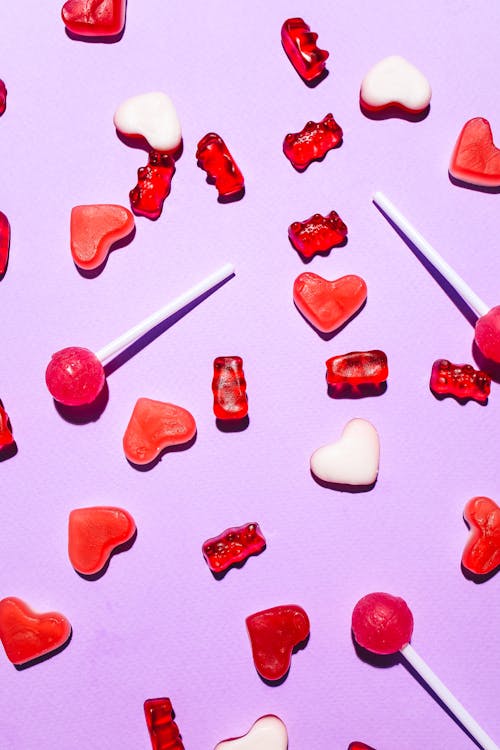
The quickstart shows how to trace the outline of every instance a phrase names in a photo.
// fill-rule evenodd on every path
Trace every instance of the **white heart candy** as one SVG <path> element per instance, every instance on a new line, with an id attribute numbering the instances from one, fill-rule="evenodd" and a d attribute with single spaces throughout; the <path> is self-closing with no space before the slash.
<path id="1" fill-rule="evenodd" d="M 121 134 L 132 136 L 142 135 L 148 142 L 152 149 L 160 151 L 173 151 L 180 145 L 182 135 L 180 123 L 174 106 L 170 98 L 162 92 L 151 92 L 127 99 L 118 107 L 114 115 L 114 125 Z"/>
<path id="2" fill-rule="evenodd" d="M 360 95 L 362 100 L 368 107 L 377 108 L 398 104 L 411 111 L 420 112 L 426 109 L 431 99 L 431 87 L 424 75 L 413 65 L 404 58 L 396 55 L 385 58 L 377 63 L 367 74 L 362 82 Z"/>
<path id="3" fill-rule="evenodd" d="M 311 457 L 310 462 L 311 470 L 317 478 L 329 483 L 353 485 L 370 485 L 374 483 L 378 475 L 380 449 L 378 433 L 372 424 L 365 419 L 357 418 L 348 422 L 345 426 L 340 440 L 335 443 L 326 445 L 316 450 Z"/>
<path id="4" fill-rule="evenodd" d="M 226 740 L 221 742 L 216 746 L 215 750 L 287 750 L 288 744 L 287 730 L 284 723 L 276 716 L 272 715 L 268 715 L 258 719 L 253 725 L 247 734 L 238 738 Z"/>

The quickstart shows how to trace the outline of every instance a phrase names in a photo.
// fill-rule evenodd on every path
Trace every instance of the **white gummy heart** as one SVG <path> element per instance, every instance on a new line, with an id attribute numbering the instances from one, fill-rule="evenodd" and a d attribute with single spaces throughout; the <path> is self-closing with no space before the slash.
<path id="1" fill-rule="evenodd" d="M 370 107 L 378 108 L 394 104 L 398 104 L 411 111 L 420 112 L 427 108 L 431 99 L 431 87 L 424 75 L 412 64 L 402 57 L 396 55 L 385 58 L 379 62 L 370 70 L 362 81 L 360 94 L 363 102 Z"/>
<path id="2" fill-rule="evenodd" d="M 258 719 L 253 725 L 247 734 L 238 738 L 226 740 L 221 742 L 216 746 L 215 750 L 287 750 L 288 744 L 288 738 L 285 724 L 276 716 L 272 715 L 268 715 Z"/>
<path id="3" fill-rule="evenodd" d="M 379 437 L 375 428 L 368 420 L 357 418 L 350 421 L 345 425 L 341 438 L 337 442 L 323 446 L 316 450 L 310 458 L 310 469 L 316 477 L 329 483 L 365 486 L 373 484 L 378 476 L 380 450 Z"/>
<path id="4" fill-rule="evenodd" d="M 162 92 L 151 92 L 127 99 L 118 107 L 114 115 L 114 125 L 121 134 L 132 136 L 142 135 L 148 142 L 152 149 L 160 151 L 171 151 L 177 149 L 180 144 L 182 136 L 180 123 L 174 106 L 170 98 Z"/>

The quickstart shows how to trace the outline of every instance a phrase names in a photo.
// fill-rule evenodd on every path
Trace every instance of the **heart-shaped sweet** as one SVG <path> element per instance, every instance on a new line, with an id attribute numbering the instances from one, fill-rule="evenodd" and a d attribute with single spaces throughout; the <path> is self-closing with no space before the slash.
<path id="1" fill-rule="evenodd" d="M 113 550 L 117 547 L 129 541 L 134 535 L 136 528 L 134 520 L 128 512 L 120 508 L 103 506 L 105 507 L 91 507 L 75 509 L 70 512 L 68 532 L 68 552 L 71 563 L 75 570 L 84 575 L 94 575 L 104 568 Z"/>
<path id="2" fill-rule="evenodd" d="M 362 81 L 360 95 L 362 106 L 371 111 L 377 111 L 387 108 L 396 107 L 412 113 L 421 113 L 428 107 L 431 97 L 431 88 L 425 76 L 413 65 L 401 56 L 395 55 L 380 60 L 366 75 Z"/>
<path id="3" fill-rule="evenodd" d="M 251 728 L 245 735 L 235 738 L 225 740 L 217 744 L 214 750 L 287 750 L 288 744 L 288 738 L 286 726 L 280 718 L 274 715 L 267 715 L 260 718 L 253 724 Z"/>
<path id="4" fill-rule="evenodd" d="M 90 270 L 99 267 L 105 260 L 113 244 L 131 233 L 135 225 L 134 218 L 131 212 L 122 206 L 110 204 L 77 205 L 71 210 L 70 231 L 70 240 L 72 257 L 76 265 L 85 270 Z"/>
<path id="5" fill-rule="evenodd" d="M 500 187 L 500 150 L 494 144 L 490 123 L 484 118 L 478 117 L 470 120 L 464 125 L 456 143 L 451 159 L 449 169 L 450 175 L 456 179 L 474 185 L 490 187 Z"/>
<path id="6" fill-rule="evenodd" d="M 14 665 L 21 665 L 48 654 L 64 645 L 68 640 L 71 634 L 71 625 L 64 615 L 56 612 L 51 612 L 40 614 L 34 612 L 21 600 L 15 597 L 9 597 L 0 600 L 0 638 L 8 658 Z"/>
<path id="7" fill-rule="evenodd" d="M 125 455 L 130 462 L 140 465 L 148 464 L 155 460 L 164 449 L 190 441 L 196 433 L 196 423 L 190 412 L 180 406 L 140 397 L 136 403 L 129 423 L 124 434 L 123 443 Z"/>
<path id="8" fill-rule="evenodd" d="M 365 419 L 357 418 L 348 422 L 345 426 L 340 439 L 336 442 L 319 448 L 312 455 L 310 461 L 310 469 L 316 477 L 328 483 L 364 486 L 373 485 L 378 475 L 380 449 L 378 433 L 372 424 Z"/>
<path id="9" fill-rule="evenodd" d="M 464 517 L 470 528 L 470 535 L 462 556 L 462 563 L 463 567 L 475 574 L 481 576 L 489 575 L 500 566 L 500 508 L 494 501 L 487 497 L 474 497 L 466 505 L 464 511 Z"/>
<path id="10" fill-rule="evenodd" d="M 122 32 L 125 24 L 126 0 L 68 0 L 63 6 L 61 11 L 62 19 L 68 31 L 78 36 L 93 37 L 116 36 Z"/>
<path id="11" fill-rule="evenodd" d="M 255 613 L 246 618 L 246 623 L 251 643 L 254 663 L 257 670 L 261 677 L 270 681 L 276 681 L 285 676 L 290 667 L 292 652 L 295 647 L 305 641 L 309 635 L 310 629 L 309 619 L 305 611 L 299 605 L 281 605 Z"/>
<path id="12" fill-rule="evenodd" d="M 358 311 L 365 301 L 367 296 L 367 285 L 361 277 L 354 275 L 348 275 L 332 281 L 327 280 L 311 272 L 304 272 L 295 279 L 293 290 L 293 298 L 297 307 L 307 320 L 318 330 L 325 333 L 330 333 L 340 327 Z"/>
<path id="13" fill-rule="evenodd" d="M 135 137 L 144 137 L 153 150 L 165 152 L 175 151 L 179 147 L 181 140 L 181 126 L 174 106 L 170 98 L 162 92 L 151 92 L 132 97 L 124 101 L 117 109 L 114 115 L 114 124 L 117 130 L 124 135 Z"/>

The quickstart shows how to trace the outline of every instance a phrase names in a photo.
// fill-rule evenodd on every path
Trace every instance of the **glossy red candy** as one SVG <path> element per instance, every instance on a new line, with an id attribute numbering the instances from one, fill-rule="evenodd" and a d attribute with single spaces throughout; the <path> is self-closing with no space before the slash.
<path id="1" fill-rule="evenodd" d="M 76 571 L 84 575 L 93 575 L 101 571 L 108 561 L 114 549 L 130 540 L 134 534 L 136 529 L 135 522 L 128 512 L 120 508 L 103 506 L 105 507 L 91 507 L 75 509 L 70 512 L 68 534 L 68 553 L 71 564 Z"/>
<path id="2" fill-rule="evenodd" d="M 291 224 L 288 229 L 288 235 L 295 249 L 305 258 L 311 258 L 317 253 L 323 253 L 344 242 L 347 236 L 348 231 L 347 227 L 336 212 L 332 211 L 326 216 L 316 213 L 308 219 L 303 222 L 296 221 Z"/>
<path id="3" fill-rule="evenodd" d="M 310 120 L 300 132 L 287 134 L 284 140 L 283 149 L 285 155 L 296 169 L 302 172 L 312 161 L 320 159 L 330 150 L 340 145 L 342 141 L 343 133 L 339 125 L 335 122 L 333 115 L 329 112 L 321 122 L 317 123 Z"/>
<path id="4" fill-rule="evenodd" d="M 413 629 L 413 616 L 405 601 L 401 598 L 385 593 L 372 593 L 360 599 L 353 610 L 352 619 L 352 630 L 356 641 L 363 648 L 376 654 L 387 655 L 395 653 L 409 643 Z"/>
<path id="5" fill-rule="evenodd" d="M 250 523 L 239 527 L 234 527 L 227 529 L 217 536 L 204 542 L 202 548 L 203 555 L 211 571 L 215 573 L 222 573 L 233 565 L 244 561 L 250 556 L 260 553 L 266 547 L 266 541 L 257 523 Z"/>
<path id="6" fill-rule="evenodd" d="M 0 116 L 5 112 L 7 99 L 7 90 L 4 82 L 0 78 Z"/>
<path id="7" fill-rule="evenodd" d="M 71 627 L 68 621 L 62 614 L 55 612 L 49 612 L 41 614 L 33 612 L 22 600 L 15 597 L 9 597 L 0 601 L 0 638 L 8 658 L 14 665 L 21 665 L 48 654 L 64 645 L 69 639 L 71 632 Z"/>
<path id="8" fill-rule="evenodd" d="M 325 69 L 325 62 L 329 56 L 328 52 L 319 48 L 316 43 L 318 35 L 312 31 L 302 18 L 290 18 L 285 21 L 281 30 L 281 39 L 284 50 L 297 73 L 307 82 L 313 82 L 321 76 Z"/>
<path id="9" fill-rule="evenodd" d="M 309 635 L 310 629 L 309 619 L 306 613 L 299 605 L 281 605 L 253 614 L 246 618 L 246 623 L 251 643 L 254 663 L 257 670 L 261 677 L 270 681 L 276 681 L 285 676 L 290 667 L 292 653 L 294 648 L 305 641 Z"/>
<path id="10" fill-rule="evenodd" d="M 171 702 L 169 698 L 159 698 L 155 699 L 147 699 L 144 704 L 145 717 L 151 740 L 153 750 L 184 750 L 184 746 L 182 742 L 178 727 L 173 718 L 173 710 Z"/>
<path id="11" fill-rule="evenodd" d="M 119 205 L 107 204 L 86 205 L 76 206 L 71 210 L 70 231 L 70 241 L 72 257 L 76 265 L 83 269 L 88 270 L 98 268 L 105 260 L 113 244 L 129 235 L 134 227 L 134 218 L 129 210 Z"/>
<path id="12" fill-rule="evenodd" d="M 305 272 L 296 277 L 293 288 L 293 298 L 297 307 L 307 320 L 318 330 L 324 333 L 330 333 L 339 328 L 345 323 L 359 310 L 366 300 L 367 294 L 366 284 L 361 277 L 354 275 L 348 275 L 332 281 L 327 280 L 316 274 Z"/>
<path id="13" fill-rule="evenodd" d="M 199 141 L 196 153 L 196 157 L 201 168 L 206 171 L 210 179 L 214 181 L 220 197 L 229 197 L 237 195 L 241 193 L 244 187 L 244 179 L 242 174 L 222 138 L 217 133 L 208 133 Z"/>
<path id="14" fill-rule="evenodd" d="M 126 457 L 131 462 L 138 465 L 148 464 L 155 460 L 165 448 L 189 442 L 193 438 L 196 432 L 196 423 L 190 412 L 179 406 L 146 398 L 138 398 L 123 438 L 123 446 Z"/>
<path id="15" fill-rule="evenodd" d="M 480 186 L 493 187 L 500 187 L 500 150 L 494 144 L 490 123 L 484 118 L 478 117 L 470 120 L 465 124 L 457 140 L 450 162 L 449 171 L 454 178 L 467 183 Z"/>
<path id="16" fill-rule="evenodd" d="M 93 352 L 85 348 L 79 347 L 68 347 L 53 354 L 46 370 L 45 378 L 48 389 L 55 400 L 66 406 L 80 406 L 93 403 L 105 384 L 105 374 L 102 364 Z"/>
<path id="17" fill-rule="evenodd" d="M 1 400 L 0 402 L 0 451 L 5 448 L 11 446 L 15 442 L 13 436 L 12 431 L 9 425 L 9 419 L 8 415 L 3 407 Z"/>
<path id="18" fill-rule="evenodd" d="M 242 358 L 238 356 L 221 356 L 214 359 L 214 374 L 212 382 L 212 389 L 214 397 L 214 413 L 217 418 L 223 420 L 236 420 L 245 418 L 248 413 L 248 401 L 246 393 L 246 381 L 244 375 Z"/>
<path id="19" fill-rule="evenodd" d="M 486 402 L 490 393 L 491 377 L 483 371 L 474 369 L 471 364 L 454 364 L 445 359 L 439 359 L 434 362 L 432 369 L 430 381 L 430 388 L 436 395 L 450 395 L 462 399 L 473 399 L 482 403 Z"/>
<path id="20" fill-rule="evenodd" d="M 4 275 L 8 264 L 10 244 L 10 225 L 8 220 L 4 213 L 0 211 L 0 278 Z"/>
<path id="21" fill-rule="evenodd" d="M 130 200 L 133 212 L 151 219 L 157 219 L 161 214 L 164 201 L 170 192 L 173 175 L 175 171 L 175 164 L 173 158 L 168 154 L 152 150 L 149 155 L 148 165 L 138 169 L 138 183 L 130 192 Z"/>
<path id="22" fill-rule="evenodd" d="M 126 0 L 68 0 L 63 6 L 61 11 L 62 19 L 68 31 L 78 36 L 91 37 L 103 37 L 116 36 L 122 32 L 125 22 Z"/>
<path id="23" fill-rule="evenodd" d="M 371 350 L 360 352 L 352 352 L 342 355 L 334 356 L 326 361 L 327 371 L 326 375 L 327 383 L 332 386 L 347 384 L 354 386 L 369 384 L 379 384 L 385 382 L 388 376 L 388 366 L 386 354 L 380 350 Z"/>
<path id="24" fill-rule="evenodd" d="M 349 744 L 348 750 L 375 750 L 370 746 L 366 745 L 365 743 L 359 742 L 353 742 Z"/>
<path id="25" fill-rule="evenodd" d="M 496 365 L 500 365 L 500 306 L 495 306 L 477 320 L 475 327 L 475 341 L 480 351 L 485 358 Z"/>
<path id="26" fill-rule="evenodd" d="M 470 535 L 462 556 L 462 566 L 476 575 L 482 576 L 487 575 L 497 569 L 500 565 L 500 508 L 494 501 L 487 497 L 474 497 L 465 505 L 464 517 L 470 528 Z"/>

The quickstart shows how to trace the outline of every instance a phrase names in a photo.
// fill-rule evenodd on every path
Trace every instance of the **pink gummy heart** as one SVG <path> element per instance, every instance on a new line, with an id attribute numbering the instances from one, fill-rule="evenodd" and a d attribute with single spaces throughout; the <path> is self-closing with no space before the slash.
<path id="1" fill-rule="evenodd" d="M 126 429 L 123 441 L 124 452 L 128 460 L 135 464 L 150 464 L 166 448 L 188 442 L 193 438 L 196 432 L 196 424 L 192 415 L 184 408 L 171 404 L 140 397 L 135 406 L 130 421 Z"/>
<path id="2" fill-rule="evenodd" d="M 9 660 L 16 665 L 23 664 L 50 653 L 62 646 L 67 642 L 71 633 L 71 624 L 61 613 L 51 612 L 40 614 L 34 612 L 21 600 L 15 597 L 9 597 L 0 601 L 0 637 Z"/>
<path id="3" fill-rule="evenodd" d="M 354 275 L 348 275 L 332 281 L 327 280 L 318 275 L 305 271 L 296 278 L 293 289 L 293 298 L 296 305 L 305 318 L 318 330 L 325 333 L 330 333 L 340 327 L 346 322 L 358 311 L 365 301 L 367 296 L 367 285 L 361 277 Z"/>
<path id="4" fill-rule="evenodd" d="M 128 236 L 134 228 L 135 224 L 133 215 L 129 210 L 119 205 L 105 204 L 75 206 L 72 210 L 70 228 L 72 257 L 76 265 L 85 270 L 95 269 L 102 265 L 114 243 Z"/>
<path id="5" fill-rule="evenodd" d="M 126 510 L 114 507 L 89 507 L 72 510 L 69 517 L 68 540 L 68 552 L 71 563 L 76 571 L 84 575 L 92 575 L 97 573 L 105 567 L 113 550 L 131 539 L 136 529 L 134 520 Z"/>
<path id="6" fill-rule="evenodd" d="M 270 681 L 276 681 L 285 676 L 290 667 L 292 653 L 294 648 L 305 641 L 309 635 L 310 629 L 309 619 L 306 613 L 299 605 L 281 605 L 253 614 L 246 618 L 246 623 L 251 643 L 254 662 L 256 668 L 261 677 Z"/>
<path id="7" fill-rule="evenodd" d="M 478 117 L 470 120 L 465 124 L 457 140 L 450 162 L 449 171 L 454 178 L 467 183 L 480 186 L 493 187 L 500 187 L 500 150 L 494 144 L 490 123 L 484 118 Z"/>
<path id="8" fill-rule="evenodd" d="M 125 19 L 126 0 L 68 0 L 64 5 L 61 10 L 62 19 L 68 31 L 78 36 L 94 37 L 105 36 L 116 36 L 124 29 Z"/>

